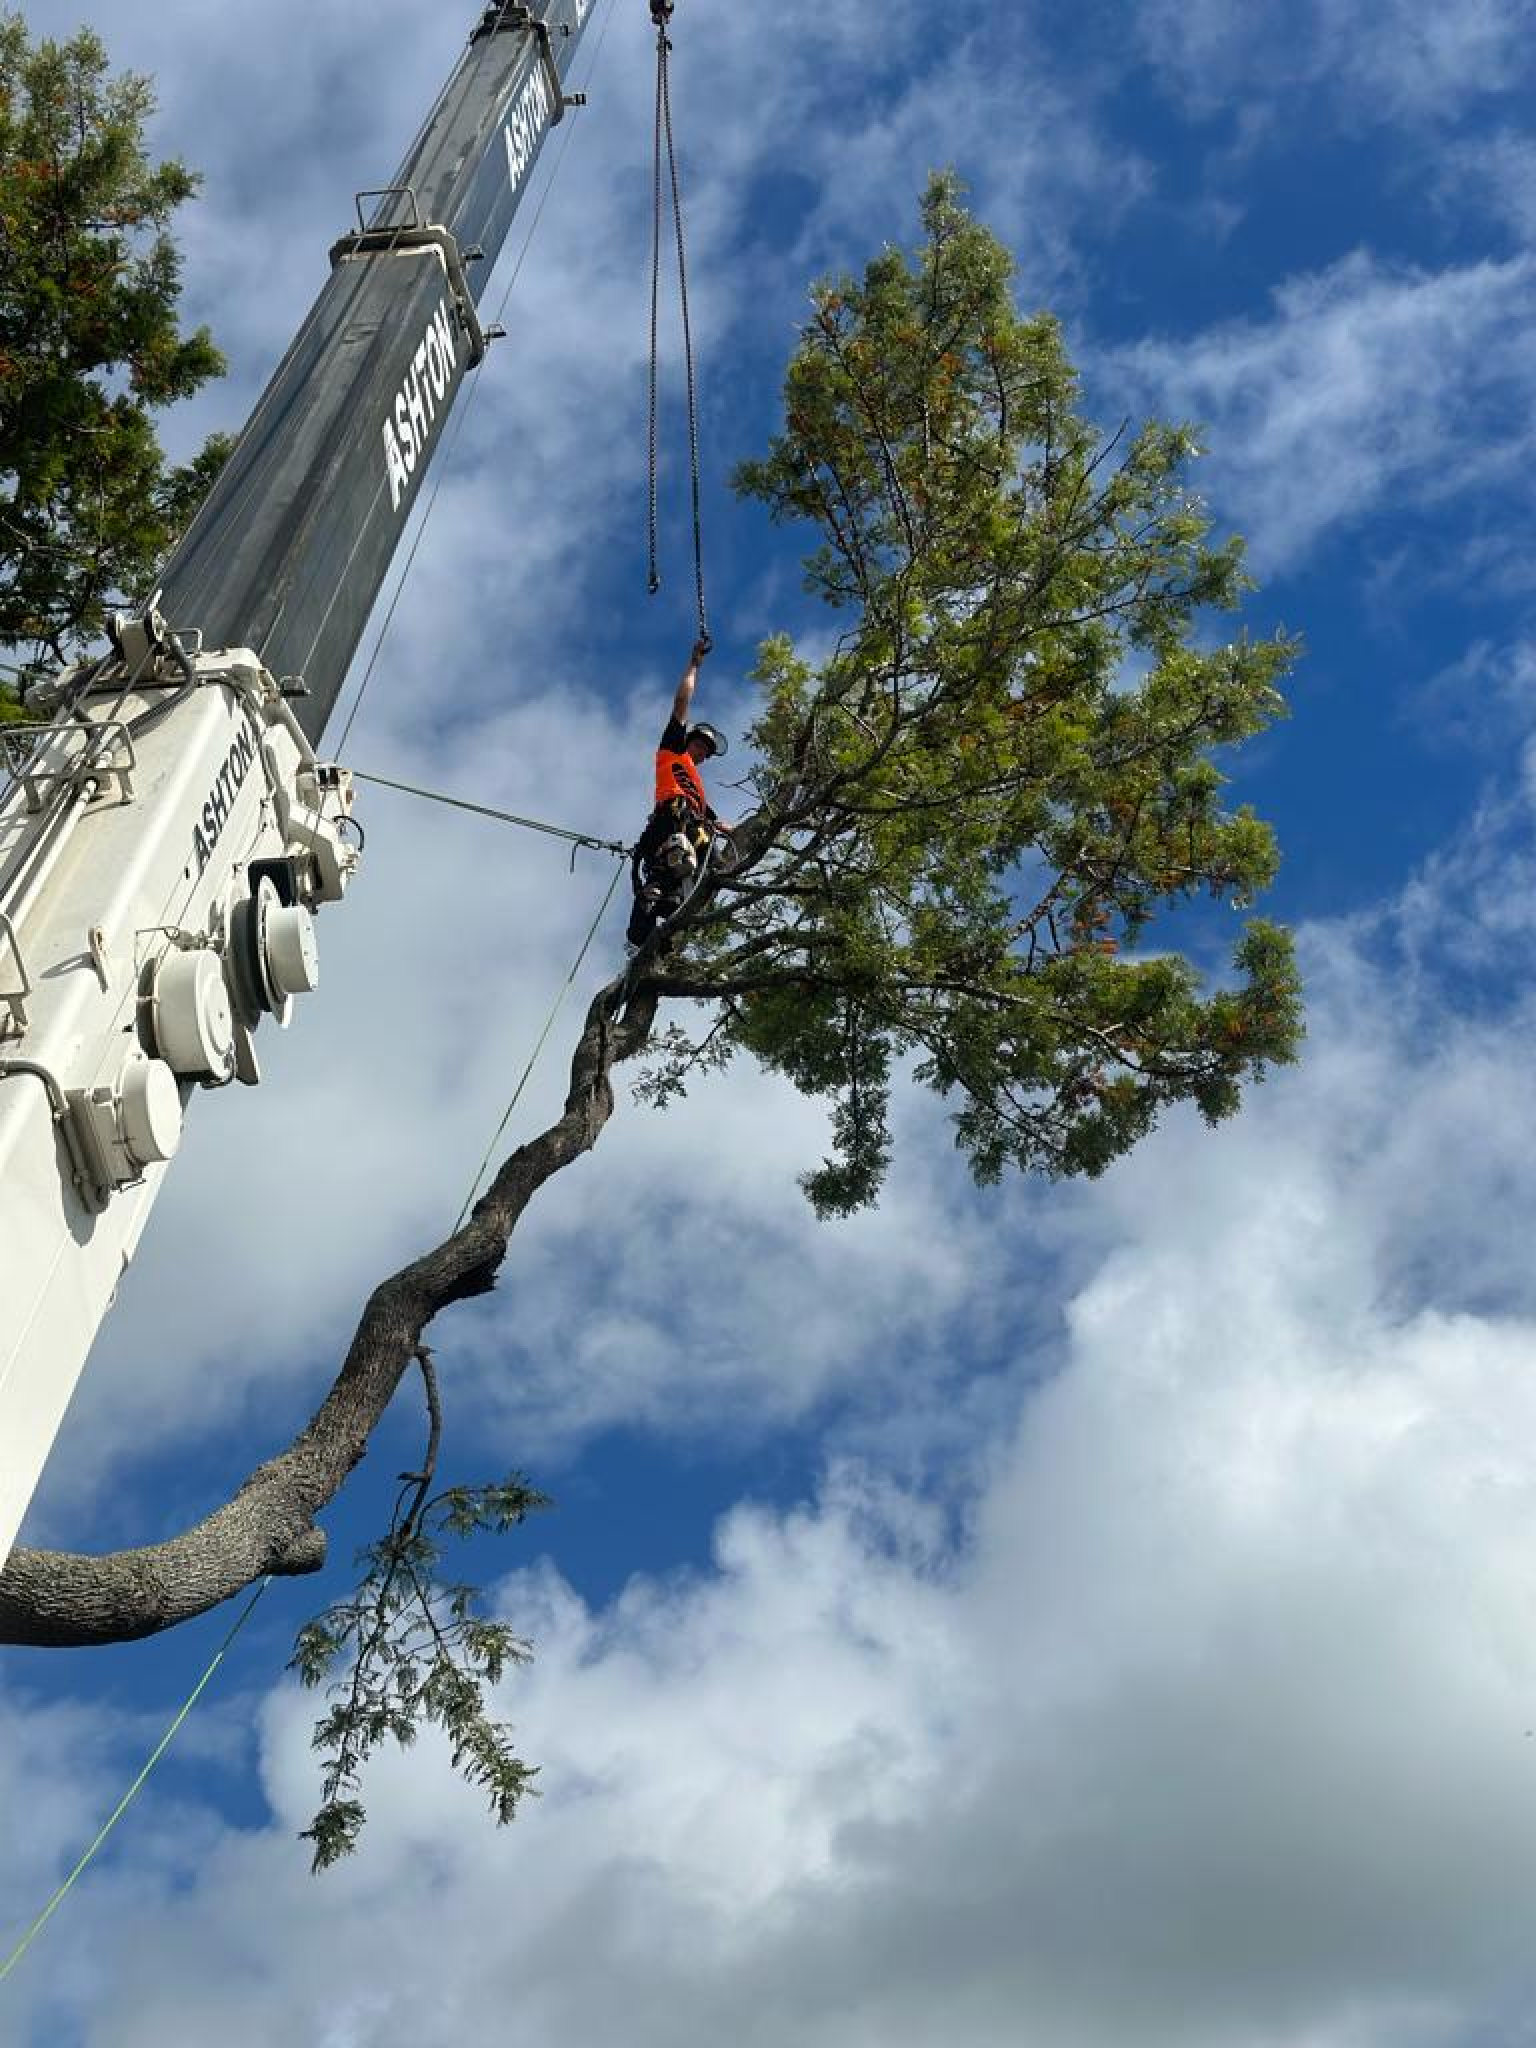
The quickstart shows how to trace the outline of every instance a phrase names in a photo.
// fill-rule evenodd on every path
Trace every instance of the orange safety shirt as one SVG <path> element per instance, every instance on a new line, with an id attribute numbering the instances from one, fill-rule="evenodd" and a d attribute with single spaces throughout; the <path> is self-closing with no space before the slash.
<path id="1" fill-rule="evenodd" d="M 686 751 L 686 731 L 680 720 L 669 720 L 656 755 L 656 804 L 661 805 L 680 798 L 695 815 L 702 817 L 711 815 L 698 765 Z"/>

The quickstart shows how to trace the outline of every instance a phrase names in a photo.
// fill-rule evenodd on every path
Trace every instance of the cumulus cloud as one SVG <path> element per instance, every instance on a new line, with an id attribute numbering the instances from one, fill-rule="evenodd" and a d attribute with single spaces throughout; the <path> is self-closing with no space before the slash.
<path id="1" fill-rule="evenodd" d="M 589 1607 L 547 1567 L 506 1580 L 497 1602 L 540 1650 L 505 1702 L 544 1790 L 507 1836 L 492 1835 L 429 1744 L 379 1771 L 365 1855 L 315 1888 L 291 1840 L 313 1805 L 307 1701 L 278 1690 L 261 1716 L 268 1826 L 224 1829 L 199 1818 L 196 1857 L 157 1845 L 133 1883 L 110 1869 L 71 1904 L 100 1985 L 77 2011 L 88 2048 L 146 2048 L 194 2022 L 241 2048 L 280 2036 L 436 2048 L 494 2021 L 520 2040 L 625 2038 L 641 2048 L 793 2040 L 821 2048 L 996 2048 L 1025 2037 L 1063 2048 L 1229 2048 L 1459 2048 L 1527 1995 L 1526 1899 L 1536 1877 L 1535 1670 L 1523 1560 L 1536 1533 L 1536 1296 L 1513 1233 L 1487 1226 L 1531 1207 L 1524 1007 L 1468 1019 L 1402 951 L 1392 913 L 1310 935 L 1311 1056 L 1217 1138 L 1178 1119 L 1077 1212 L 1082 1264 L 1058 1332 L 1014 1356 L 1015 1419 L 920 1493 L 845 1459 L 794 1509 L 739 1506 L 720 1522 L 710 1563 Z M 57 1995 L 42 1971 L 19 1987 L 38 2042 L 57 2019 Z"/>

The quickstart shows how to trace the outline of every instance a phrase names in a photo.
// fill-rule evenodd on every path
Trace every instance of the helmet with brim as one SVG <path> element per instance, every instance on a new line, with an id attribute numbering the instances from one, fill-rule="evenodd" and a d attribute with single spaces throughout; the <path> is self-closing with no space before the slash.
<path id="1" fill-rule="evenodd" d="M 700 740 L 706 743 L 712 756 L 724 756 L 728 751 L 728 743 L 725 735 L 717 728 L 706 722 L 699 722 L 688 727 L 686 736 L 688 742 Z"/>

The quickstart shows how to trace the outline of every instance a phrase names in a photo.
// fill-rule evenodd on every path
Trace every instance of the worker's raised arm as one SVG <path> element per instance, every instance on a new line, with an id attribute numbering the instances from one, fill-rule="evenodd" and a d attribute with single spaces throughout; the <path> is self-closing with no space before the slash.
<path id="1" fill-rule="evenodd" d="M 686 724 L 688 714 L 698 677 L 699 667 L 711 648 L 707 640 L 701 639 L 695 642 L 691 650 L 688 664 L 681 679 L 673 702 L 672 715 L 674 720 Z"/>

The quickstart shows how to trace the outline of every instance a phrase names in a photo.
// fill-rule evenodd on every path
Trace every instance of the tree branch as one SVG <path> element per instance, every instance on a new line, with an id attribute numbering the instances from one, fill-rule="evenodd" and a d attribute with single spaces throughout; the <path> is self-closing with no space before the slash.
<path id="1" fill-rule="evenodd" d="M 507 1157 L 463 1228 L 380 1283 L 369 1297 L 340 1371 L 316 1414 L 290 1446 L 257 1468 L 226 1503 L 189 1529 L 159 1544 L 96 1556 L 17 1547 L 0 1576 L 0 1642 L 45 1647 L 87 1647 L 153 1635 L 209 1610 L 264 1575 L 296 1575 L 320 1570 L 327 1547 L 315 1520 L 365 1454 L 369 1439 L 422 1346 L 423 1333 L 444 1307 L 490 1291 L 527 1203 L 545 1182 L 593 1146 L 613 1111 L 611 1068 L 639 1052 L 648 1038 L 660 995 L 654 985 L 624 975 L 608 983 L 592 1000 L 573 1056 L 565 1105 L 557 1121 Z"/>

